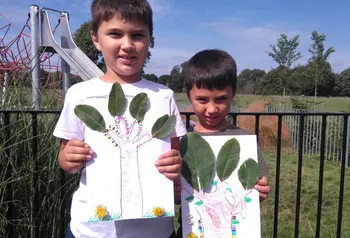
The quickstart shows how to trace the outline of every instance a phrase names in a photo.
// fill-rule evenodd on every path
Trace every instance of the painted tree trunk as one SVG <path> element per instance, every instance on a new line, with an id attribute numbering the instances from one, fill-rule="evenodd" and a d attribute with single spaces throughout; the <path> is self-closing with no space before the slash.
<path id="1" fill-rule="evenodd" d="M 120 202 L 121 210 L 121 219 L 135 218 L 139 218 L 143 217 L 143 200 L 141 183 L 140 178 L 139 162 L 138 159 L 137 146 L 131 143 L 126 143 L 121 148 L 121 158 L 120 162 L 121 176 L 121 198 Z"/>
<path id="2" fill-rule="evenodd" d="M 208 237 L 225 238 L 230 237 L 231 232 L 232 216 L 232 205 L 225 200 L 221 198 L 215 201 L 213 198 L 209 201 L 209 200 L 205 201 L 203 205 L 202 205 L 196 209 L 200 216 L 201 220 L 201 224 L 203 228 L 204 237 Z"/>

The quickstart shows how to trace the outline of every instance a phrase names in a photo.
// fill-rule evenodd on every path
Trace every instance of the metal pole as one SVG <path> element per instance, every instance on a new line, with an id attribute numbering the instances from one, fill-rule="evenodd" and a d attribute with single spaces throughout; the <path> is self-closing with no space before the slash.
<path id="1" fill-rule="evenodd" d="M 347 128 L 348 132 L 347 133 L 346 145 L 345 152 L 345 167 L 348 168 L 349 164 L 349 147 L 350 131 L 350 117 L 348 117 L 347 120 L 348 127 Z"/>
<path id="2" fill-rule="evenodd" d="M 5 96 L 8 79 L 8 74 L 6 71 L 4 74 L 4 81 L 2 86 L 1 97 L 1 105 L 0 107 L 3 108 L 5 103 Z"/>
<path id="3" fill-rule="evenodd" d="M 40 108 L 40 58 L 39 51 L 40 43 L 39 20 L 39 7 L 36 5 L 32 5 L 30 8 L 30 16 L 31 38 L 31 59 L 32 81 L 32 106 L 35 110 L 39 110 Z"/>
<path id="4" fill-rule="evenodd" d="M 63 85 L 62 84 L 64 95 L 65 96 L 70 85 L 69 78 L 70 71 L 70 67 L 69 64 L 67 64 L 61 56 L 62 75 Z M 64 50 L 64 48 L 69 48 L 68 42 L 66 38 L 63 36 L 62 31 L 62 23 L 61 25 L 61 46 Z M 65 12 L 61 12 L 61 16 L 65 16 L 68 17 L 68 14 Z"/>

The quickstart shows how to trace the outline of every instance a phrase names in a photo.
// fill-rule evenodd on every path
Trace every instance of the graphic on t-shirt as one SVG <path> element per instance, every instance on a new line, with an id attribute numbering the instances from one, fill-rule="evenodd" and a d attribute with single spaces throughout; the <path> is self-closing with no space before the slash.
<path id="1" fill-rule="evenodd" d="M 113 203 L 121 203 L 116 207 L 120 207 L 119 211 L 110 212 L 110 207 L 106 204 L 98 204 L 95 209 L 88 222 L 96 222 L 121 219 L 152 218 L 162 216 L 174 216 L 173 210 L 167 211 L 162 207 L 156 205 L 151 208 L 144 208 L 144 201 L 142 183 L 140 176 L 140 160 L 138 152 L 140 148 L 145 146 L 153 140 L 168 137 L 174 129 L 176 122 L 175 116 L 166 114 L 158 118 L 151 129 L 143 127 L 143 121 L 148 108 L 148 95 L 145 93 L 140 93 L 135 96 L 130 103 L 129 112 L 133 119 L 132 121 L 128 121 L 124 114 L 127 107 L 127 101 L 124 93 L 119 83 L 114 83 L 108 101 L 108 110 L 110 114 L 114 119 L 114 124 L 106 126 L 105 120 L 98 110 L 89 105 L 77 105 L 74 112 L 91 130 L 100 132 L 113 144 L 117 153 L 119 153 L 120 171 L 114 171 L 120 175 L 120 185 L 110 189 L 120 189 L 120 200 Z M 89 175 L 87 169 L 87 177 Z"/>
<path id="2" fill-rule="evenodd" d="M 183 160 L 182 177 L 182 223 L 183 237 L 216 237 L 220 238 L 235 237 L 260 237 L 260 233 L 250 233 L 252 229 L 259 232 L 260 222 L 259 200 L 257 191 L 252 190 L 259 178 L 260 172 L 256 152 L 256 136 L 201 136 L 194 132 L 190 132 L 181 140 L 180 149 Z"/>

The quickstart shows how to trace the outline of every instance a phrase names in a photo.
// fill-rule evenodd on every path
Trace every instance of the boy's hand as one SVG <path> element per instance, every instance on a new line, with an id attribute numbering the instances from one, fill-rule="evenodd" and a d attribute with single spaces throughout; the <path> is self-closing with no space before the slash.
<path id="1" fill-rule="evenodd" d="M 86 161 L 90 160 L 94 152 L 93 152 L 89 146 L 89 145 L 82 141 L 77 139 L 74 139 L 70 140 L 63 140 L 60 146 L 59 159 L 59 163 L 63 170 L 64 170 L 68 173 L 75 173 L 79 172 L 84 165 L 85 165 Z"/>
<path id="2" fill-rule="evenodd" d="M 260 201 L 262 201 L 267 198 L 269 193 L 270 193 L 271 189 L 269 185 L 268 186 L 268 181 L 266 176 L 264 176 L 260 178 L 254 188 L 259 192 Z"/>
<path id="3" fill-rule="evenodd" d="M 179 151 L 175 149 L 172 149 L 167 152 L 162 154 L 155 163 L 156 166 L 159 172 L 162 173 L 168 178 L 172 180 L 179 178 L 181 169 L 182 161 L 182 159 Z"/>

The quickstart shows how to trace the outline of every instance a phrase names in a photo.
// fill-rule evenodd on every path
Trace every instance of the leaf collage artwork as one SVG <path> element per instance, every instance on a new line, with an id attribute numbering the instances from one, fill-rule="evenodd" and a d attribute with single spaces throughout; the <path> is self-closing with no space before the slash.
<path id="1" fill-rule="evenodd" d="M 257 161 L 257 148 L 255 136 L 202 136 L 192 131 L 182 138 L 180 145 L 180 150 L 183 160 L 182 173 L 182 227 L 183 237 L 215 237 L 219 238 L 238 237 L 250 237 L 254 238 L 259 237 L 258 233 L 260 222 L 259 200 L 257 191 L 251 190 L 259 179 L 260 171 Z M 257 233 L 248 233 L 255 227 Z"/>
<path id="2" fill-rule="evenodd" d="M 170 216 L 174 216 L 174 210 L 165 208 L 156 204 L 146 207 L 144 199 L 145 199 L 145 181 L 140 178 L 141 170 L 146 168 L 140 164 L 156 167 L 152 161 L 145 161 L 156 156 L 139 155 L 140 151 L 143 147 L 147 148 L 155 141 L 162 144 L 162 139 L 167 138 L 173 132 L 176 122 L 176 117 L 173 115 L 164 114 L 156 119 L 152 127 L 145 131 L 144 124 L 145 116 L 149 107 L 149 99 L 147 94 L 142 92 L 133 97 L 129 105 L 123 89 L 119 83 L 114 83 L 109 94 L 108 101 L 108 112 L 113 120 L 113 125 L 108 125 L 103 115 L 100 111 L 93 106 L 85 104 L 77 105 L 74 109 L 75 115 L 94 133 L 98 132 L 97 136 L 103 135 L 107 142 L 112 143 L 112 147 L 108 143 L 107 148 L 114 151 L 104 154 L 95 152 L 98 156 L 95 163 L 87 166 L 87 179 L 91 179 L 88 169 L 98 171 L 93 180 L 95 191 L 91 194 L 96 195 L 101 203 L 94 205 L 94 210 L 87 220 L 91 223 L 111 220 L 128 219 L 151 218 Z M 112 172 L 119 182 L 115 182 L 105 179 L 109 184 L 107 185 L 101 182 L 101 188 L 99 186 L 99 178 L 113 176 L 103 172 L 108 169 Z M 108 199 L 98 193 L 103 193 L 102 188 L 108 198 L 108 189 L 118 196 L 118 199 Z M 95 146 L 106 146 L 106 142 L 96 139 Z M 133 120 L 130 122 L 125 115 L 127 109 Z M 113 161 L 118 161 L 112 163 L 104 162 L 108 160 Z M 121 186 L 112 187 L 119 183 Z M 105 158 L 115 156 L 115 158 Z M 113 170 L 113 165 L 117 165 Z M 98 168 L 95 166 L 100 163 Z M 86 182 L 89 186 L 89 180 Z"/>

